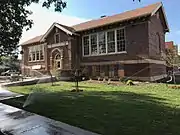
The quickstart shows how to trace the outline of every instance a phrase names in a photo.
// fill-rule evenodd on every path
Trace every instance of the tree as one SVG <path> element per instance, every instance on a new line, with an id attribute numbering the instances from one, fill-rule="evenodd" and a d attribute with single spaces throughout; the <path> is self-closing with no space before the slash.
<path id="1" fill-rule="evenodd" d="M 24 27 L 27 31 L 28 30 L 32 27 L 33 23 L 33 20 L 28 19 L 28 16 L 33 13 L 25 8 L 33 3 L 37 3 L 40 1 L 38 0 L 1 0 L 0 3 L 0 56 L 8 55 L 12 55 L 18 53 L 14 50 L 16 50 L 18 46 L 17 46 L 21 37 L 23 29 Z M 55 11 L 60 12 L 66 7 L 66 2 L 65 2 L 62 0 L 44 0 L 42 7 L 44 7 L 49 8 L 53 3 L 54 5 L 54 7 Z"/>
<path id="2" fill-rule="evenodd" d="M 16 58 L 13 56 L 2 56 L 0 59 L 1 59 L 0 62 L 1 60 L 0 65 L 0 72 L 2 72 L 8 69 L 10 70 L 14 70 L 18 72 L 20 72 L 20 61 Z"/>

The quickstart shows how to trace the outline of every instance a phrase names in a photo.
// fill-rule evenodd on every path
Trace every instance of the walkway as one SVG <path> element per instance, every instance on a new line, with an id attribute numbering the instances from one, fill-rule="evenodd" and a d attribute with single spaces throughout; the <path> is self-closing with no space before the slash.
<path id="1" fill-rule="evenodd" d="M 0 85 L 0 101 L 8 98 L 12 98 L 22 96 L 24 95 L 22 95 L 8 91 L 2 88 L 1 87 Z"/>

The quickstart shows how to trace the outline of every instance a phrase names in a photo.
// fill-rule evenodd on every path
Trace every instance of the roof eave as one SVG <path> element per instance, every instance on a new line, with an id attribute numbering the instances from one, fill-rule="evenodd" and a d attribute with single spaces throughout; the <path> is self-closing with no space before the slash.
<path id="1" fill-rule="evenodd" d="M 127 21 L 139 18 L 143 17 L 147 17 L 151 15 L 151 13 L 146 13 L 146 14 L 136 17 L 128 18 L 130 19 L 125 19 L 123 20 L 110 23 L 101 25 L 99 26 L 89 28 L 81 30 L 76 30 L 76 32 L 81 32 L 89 30 L 96 28 L 101 27 L 108 25 L 110 25 L 116 23 L 120 23 L 124 21 Z"/>

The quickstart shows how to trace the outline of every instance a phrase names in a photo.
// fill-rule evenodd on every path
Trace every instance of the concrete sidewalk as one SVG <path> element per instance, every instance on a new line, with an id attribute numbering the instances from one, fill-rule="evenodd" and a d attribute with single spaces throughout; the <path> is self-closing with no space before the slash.
<path id="1" fill-rule="evenodd" d="M 55 121 L 51 119 L 41 116 L 35 114 L 19 109 L 0 103 L 0 135 L 3 133 L 3 134 L 8 135 L 99 135 L 95 133 L 94 133 L 75 127 L 69 125 L 61 122 Z"/>
<path id="2" fill-rule="evenodd" d="M 11 92 L 0 87 L 0 101 L 3 100 L 10 98 L 13 98 L 22 96 L 24 96 L 16 93 Z"/>

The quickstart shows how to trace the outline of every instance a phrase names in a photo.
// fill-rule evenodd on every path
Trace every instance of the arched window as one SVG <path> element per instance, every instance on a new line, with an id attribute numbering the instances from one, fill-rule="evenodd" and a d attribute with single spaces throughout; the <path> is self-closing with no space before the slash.
<path id="1" fill-rule="evenodd" d="M 61 55 L 60 54 L 56 54 L 55 56 L 54 63 L 55 61 L 54 65 L 55 63 L 55 68 L 61 68 Z"/>

